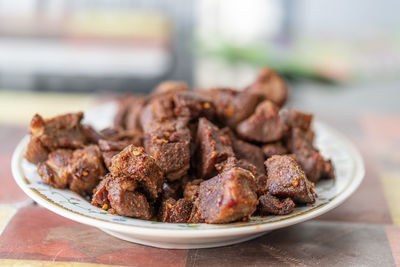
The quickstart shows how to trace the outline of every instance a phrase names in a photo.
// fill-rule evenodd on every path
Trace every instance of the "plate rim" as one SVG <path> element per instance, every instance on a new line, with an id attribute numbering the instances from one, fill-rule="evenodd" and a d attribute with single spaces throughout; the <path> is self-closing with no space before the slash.
<path id="1" fill-rule="evenodd" d="M 47 209 L 59 215 L 80 223 L 117 232 L 145 236 L 159 237 L 190 238 L 222 237 L 225 236 L 248 235 L 282 228 L 309 220 L 317 217 L 335 208 L 341 204 L 356 191 L 364 178 L 365 174 L 365 169 L 363 160 L 361 154 L 350 140 L 336 130 L 324 123 L 316 121 L 313 123 L 327 130 L 344 144 L 351 158 L 354 160 L 355 166 L 351 181 L 342 192 L 340 192 L 326 203 L 297 215 L 277 221 L 241 226 L 232 224 L 232 227 L 207 229 L 205 228 L 197 228 L 183 227 L 179 229 L 166 229 L 155 227 L 161 224 L 155 224 L 154 227 L 120 224 L 115 222 L 104 221 L 100 219 L 73 212 L 63 207 L 50 202 L 37 194 L 32 188 L 29 188 L 24 180 L 25 179 L 22 169 L 22 162 L 24 151 L 29 141 L 29 135 L 27 135 L 19 142 L 12 155 L 11 168 L 14 179 L 20 188 L 33 200 Z"/>

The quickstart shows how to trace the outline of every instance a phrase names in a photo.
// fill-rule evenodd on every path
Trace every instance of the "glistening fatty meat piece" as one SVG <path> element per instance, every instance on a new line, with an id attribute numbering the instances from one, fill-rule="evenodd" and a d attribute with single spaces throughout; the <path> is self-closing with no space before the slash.
<path id="1" fill-rule="evenodd" d="M 277 106 L 271 102 L 267 100 L 259 104 L 256 109 L 253 115 L 250 116 L 250 117 L 238 124 L 236 130 L 239 136 L 247 140 L 264 143 L 276 141 L 282 138 L 287 129 L 286 125 L 284 124 L 279 115 L 279 110 Z"/>
<path id="2" fill-rule="evenodd" d="M 315 201 L 316 195 L 313 188 L 313 184 L 308 180 L 303 170 L 293 157 L 286 155 L 282 156 L 274 155 L 265 162 L 267 169 L 267 175 L 268 177 L 267 182 L 268 190 L 272 195 L 283 198 L 290 197 L 295 203 L 314 203 Z"/>

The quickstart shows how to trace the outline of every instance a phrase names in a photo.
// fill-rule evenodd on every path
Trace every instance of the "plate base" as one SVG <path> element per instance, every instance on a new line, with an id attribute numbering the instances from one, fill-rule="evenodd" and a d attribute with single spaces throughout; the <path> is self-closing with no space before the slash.
<path id="1" fill-rule="evenodd" d="M 270 232 L 270 231 L 254 234 L 241 236 L 231 237 L 226 237 L 224 236 L 213 238 L 190 240 L 185 240 L 185 239 L 169 237 L 162 240 L 159 238 L 156 240 L 152 240 L 148 238 L 141 238 L 140 236 L 133 234 L 122 233 L 99 228 L 103 231 L 115 237 L 126 241 L 144 245 L 154 247 L 166 249 L 192 249 L 209 248 L 226 246 L 243 242 L 259 237 L 266 234 Z"/>

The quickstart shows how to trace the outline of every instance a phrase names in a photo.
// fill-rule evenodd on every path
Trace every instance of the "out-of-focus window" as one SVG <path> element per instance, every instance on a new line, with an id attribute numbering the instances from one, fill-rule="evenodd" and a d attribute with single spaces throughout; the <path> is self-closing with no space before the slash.
<path id="1" fill-rule="evenodd" d="M 192 31 L 192 4 L 188 1 L 123 1 L 53 0 L 24 0 L 12 1 L 0 0 L 0 88 L 47 90 L 87 91 L 96 90 L 124 90 L 145 91 L 151 89 L 158 81 L 167 78 L 191 80 L 191 61 L 190 38 Z"/>

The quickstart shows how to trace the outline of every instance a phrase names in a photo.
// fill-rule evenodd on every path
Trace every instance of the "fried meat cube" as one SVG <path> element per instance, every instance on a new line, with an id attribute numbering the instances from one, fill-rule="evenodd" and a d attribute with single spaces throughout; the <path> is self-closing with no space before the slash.
<path id="1" fill-rule="evenodd" d="M 183 92 L 177 92 L 174 96 L 174 103 L 175 105 L 174 112 L 177 117 L 184 119 L 187 121 L 192 121 L 197 119 L 201 117 L 205 117 L 209 120 L 214 120 L 215 114 L 216 113 L 214 104 L 210 99 L 197 94 L 193 92 L 185 91 Z"/>
<path id="2" fill-rule="evenodd" d="M 226 160 L 229 157 L 235 156 L 232 147 L 232 143 L 228 135 L 227 135 L 220 129 L 205 118 L 200 118 L 197 131 L 197 136 L 196 140 L 197 144 L 197 149 L 198 169 L 199 177 L 204 178 L 209 178 L 216 174 L 217 172 L 215 165 Z"/>
<path id="3" fill-rule="evenodd" d="M 60 148 L 72 149 L 81 148 L 89 142 L 85 129 L 82 127 L 81 122 L 83 115 L 82 111 L 77 113 L 72 113 L 59 116 L 50 119 L 44 120 L 40 115 L 36 114 L 33 118 L 30 125 L 31 141 L 24 157 L 29 161 L 36 164 L 46 159 L 45 152 L 50 152 Z"/>
<path id="4" fill-rule="evenodd" d="M 65 149 L 60 149 L 50 153 L 47 161 L 38 164 L 38 172 L 41 177 L 43 182 L 57 188 L 66 188 L 67 186 L 73 191 L 82 195 L 91 193 L 93 189 L 98 183 L 100 177 L 104 175 L 105 172 L 99 148 L 95 145 L 89 145 L 82 149 L 78 149 L 74 151 Z"/>
<path id="5" fill-rule="evenodd" d="M 220 123 L 234 129 L 238 123 L 249 117 L 254 111 L 256 107 L 259 102 L 259 97 L 256 95 L 237 91 L 232 89 L 224 88 L 216 88 L 218 89 L 213 89 L 207 92 L 202 92 L 202 94 L 208 96 L 213 102 L 215 106 L 218 119 Z"/>
<path id="6" fill-rule="evenodd" d="M 249 171 L 236 167 L 223 172 L 215 177 L 201 183 L 200 186 L 198 198 L 195 203 L 197 210 L 198 216 L 207 223 L 227 223 L 243 219 L 247 219 L 256 209 L 258 203 L 257 196 L 255 192 L 256 187 L 254 177 Z"/>
<path id="7" fill-rule="evenodd" d="M 316 195 L 313 188 L 313 184 L 309 181 L 301 167 L 293 157 L 286 155 L 282 156 L 274 155 L 265 162 L 268 177 L 267 182 L 268 190 L 272 195 L 283 198 L 290 197 L 295 203 L 309 203 L 311 204 L 315 202 Z"/>
<path id="8" fill-rule="evenodd" d="M 163 172 L 157 164 L 155 160 L 146 153 L 144 151 L 143 147 L 135 147 L 134 145 L 130 145 L 112 158 L 112 163 L 109 169 L 112 174 L 117 177 L 128 177 L 134 179 L 150 200 L 155 201 L 161 192 L 164 181 Z"/>
<path id="9" fill-rule="evenodd" d="M 171 198 L 164 200 L 161 205 L 161 207 L 159 211 L 159 221 L 163 222 L 174 223 L 187 223 L 189 220 L 191 214 L 192 208 L 192 202 L 188 200 L 183 198 L 178 200 L 172 199 L 174 198 Z"/>
<path id="10" fill-rule="evenodd" d="M 190 167 L 190 148 L 191 138 L 190 131 L 183 122 L 176 120 L 171 120 L 160 123 L 153 123 L 152 125 L 145 134 L 144 146 L 147 153 L 154 157 L 157 163 L 161 168 L 165 174 L 166 178 L 170 181 L 173 181 L 179 179 L 185 175 Z"/>
<path id="11" fill-rule="evenodd" d="M 236 130 L 239 136 L 247 140 L 263 143 L 277 141 L 282 138 L 287 130 L 286 126 L 281 119 L 279 115 L 279 110 L 277 106 L 270 101 L 267 100 L 259 104 L 256 109 L 253 115 L 250 116 L 250 117 L 238 124 Z"/>
<path id="12" fill-rule="evenodd" d="M 262 146 L 262 148 L 261 148 L 265 157 L 265 158 L 269 159 L 268 158 L 274 155 L 281 155 L 288 154 L 288 150 L 287 149 L 282 143 L 283 142 L 278 141 L 278 142 L 269 143 Z"/>
<path id="13" fill-rule="evenodd" d="M 265 67 L 260 71 L 258 76 L 255 82 L 245 89 L 244 93 L 245 92 L 249 94 L 256 94 L 260 96 L 264 100 L 269 100 L 279 106 L 283 106 L 287 100 L 289 94 L 289 90 L 287 84 L 279 74 L 273 70 L 269 68 Z"/>
<path id="14" fill-rule="evenodd" d="M 257 211 L 264 215 L 267 214 L 282 215 L 290 214 L 295 206 L 295 203 L 289 198 L 287 198 L 282 201 L 278 198 L 272 195 L 268 192 L 266 192 L 266 193 L 259 197 L 259 203 L 257 207 Z"/>

